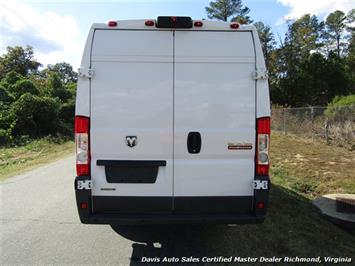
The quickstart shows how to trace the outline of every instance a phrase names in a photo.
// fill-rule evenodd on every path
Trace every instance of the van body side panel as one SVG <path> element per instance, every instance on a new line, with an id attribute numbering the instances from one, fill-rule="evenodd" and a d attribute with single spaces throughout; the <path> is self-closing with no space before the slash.
<path id="1" fill-rule="evenodd" d="M 255 134 L 255 82 L 252 78 L 252 73 L 255 69 L 255 52 L 251 32 L 199 32 L 175 31 L 175 82 L 174 93 L 175 105 L 174 109 L 175 117 L 174 162 L 174 192 L 175 202 L 180 202 L 179 197 L 190 197 L 190 202 L 195 198 L 197 203 L 202 201 L 197 197 L 245 197 L 241 201 L 249 200 L 248 204 L 251 209 L 253 190 L 251 184 L 254 178 Z M 190 131 L 201 133 L 201 151 L 196 154 L 189 153 L 187 147 L 187 136 Z M 248 147 L 244 149 L 228 149 L 229 145 L 241 147 L 244 143 Z M 238 208 L 238 205 L 231 209 L 235 212 Z"/>
<path id="2" fill-rule="evenodd" d="M 94 183 L 92 191 L 94 211 L 126 212 L 128 205 L 136 205 L 146 197 L 162 197 L 166 201 L 153 211 L 171 211 L 172 205 L 173 167 L 173 90 L 173 33 L 169 31 L 111 30 L 96 30 L 94 37 L 92 52 L 92 65 L 96 76 L 92 79 L 91 88 L 91 177 Z M 152 180 L 151 176 L 148 183 L 145 179 L 139 180 L 131 161 L 164 161 L 167 165 L 152 165 L 155 169 L 148 169 L 148 175 L 154 175 L 155 170 L 157 170 L 156 180 Z M 127 137 L 136 137 L 135 145 L 131 148 L 127 142 Z M 136 175 L 135 183 L 126 182 L 130 175 Z M 110 162 L 115 161 L 112 165 L 101 165 L 98 160 Z M 112 176 L 110 182 L 107 181 L 105 170 Z M 106 205 L 110 200 L 117 204 Z M 121 161 L 129 161 L 126 166 Z M 144 168 L 139 169 L 144 175 Z"/>

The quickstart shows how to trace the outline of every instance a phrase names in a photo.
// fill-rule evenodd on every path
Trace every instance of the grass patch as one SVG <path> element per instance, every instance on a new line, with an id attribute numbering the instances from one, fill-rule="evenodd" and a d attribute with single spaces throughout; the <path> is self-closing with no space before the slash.
<path id="1" fill-rule="evenodd" d="M 270 257 L 274 256 L 278 256 L 282 257 L 287 256 L 312 257 L 322 256 L 345 256 L 352 257 L 355 253 L 355 245 L 354 247 L 355 236 L 350 234 L 325 220 L 318 214 L 312 205 L 310 200 L 294 193 L 287 189 L 275 185 L 271 188 L 270 195 L 270 201 L 268 213 L 265 222 L 261 225 L 242 225 L 235 227 L 221 229 L 225 231 L 223 234 L 210 230 L 209 234 L 219 234 L 220 243 L 224 243 L 225 247 L 229 254 L 226 255 L 241 256 L 266 256 Z M 225 255 L 225 252 L 221 246 L 219 250 L 215 250 L 211 253 L 216 255 L 221 254 Z M 206 246 L 206 248 L 213 248 L 215 242 Z"/>
<path id="2" fill-rule="evenodd" d="M 150 257 L 158 256 L 195 257 L 217 257 L 221 256 L 228 257 L 274 257 L 316 257 L 320 256 L 323 262 L 319 265 L 325 265 L 323 257 L 354 257 L 355 251 L 355 236 L 346 232 L 322 218 L 313 207 L 310 200 L 282 187 L 273 185 L 270 191 L 270 202 L 267 217 L 263 224 L 248 224 L 229 227 L 225 225 L 220 225 L 182 226 L 161 225 L 148 227 L 132 226 L 113 226 L 114 230 L 125 237 L 143 244 L 133 243 L 132 261 L 143 256 Z M 313 265 L 310 263 L 290 263 L 290 265 Z M 161 248 L 153 248 L 156 242 L 161 243 Z M 260 263 L 246 263 L 246 265 L 261 265 Z M 262 265 L 276 265 L 274 263 L 263 263 Z M 219 265 L 231 265 L 227 263 Z M 277 263 L 281 265 L 286 263 Z"/>
<path id="3" fill-rule="evenodd" d="M 23 173 L 25 170 L 29 170 L 35 167 L 55 160 L 69 154 L 74 153 L 74 142 L 66 140 L 66 139 L 50 137 L 46 137 L 41 139 L 27 141 L 24 145 L 12 147 L 6 147 L 0 148 L 0 181 L 6 178 L 14 175 Z"/>
<path id="4" fill-rule="evenodd" d="M 273 183 L 282 186 L 310 199 L 313 199 L 321 195 L 333 193 L 355 193 L 355 176 L 354 172 L 355 166 L 355 151 L 350 151 L 344 148 L 326 145 L 325 143 L 288 135 L 286 136 L 280 133 L 273 133 L 271 140 L 271 176 Z"/>

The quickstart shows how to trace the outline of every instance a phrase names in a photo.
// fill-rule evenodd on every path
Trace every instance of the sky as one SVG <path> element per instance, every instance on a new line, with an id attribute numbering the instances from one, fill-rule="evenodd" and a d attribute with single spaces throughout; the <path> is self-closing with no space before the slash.
<path id="1" fill-rule="evenodd" d="M 18 45 L 22 46 L 31 45 L 34 50 L 35 58 L 44 65 L 61 62 L 67 62 L 73 65 L 75 70 L 79 67 L 83 50 L 88 32 L 92 23 L 97 22 L 106 22 L 110 20 L 155 18 L 160 15 L 190 16 L 194 19 L 207 19 L 205 8 L 211 0 L 142 0 L 138 1 L 120 0 L 91 1 L 73 0 L 34 0 L 30 1 L 18 0 L 0 0 L 0 55 L 6 52 L 6 47 Z M 327 14 L 338 9 L 346 12 L 355 7 L 354 0 L 242 0 L 243 4 L 251 9 L 250 16 L 255 21 L 262 21 L 271 27 L 277 40 L 283 38 L 287 29 L 286 20 L 298 18 L 306 13 L 317 15 L 320 19 L 324 19 Z"/>

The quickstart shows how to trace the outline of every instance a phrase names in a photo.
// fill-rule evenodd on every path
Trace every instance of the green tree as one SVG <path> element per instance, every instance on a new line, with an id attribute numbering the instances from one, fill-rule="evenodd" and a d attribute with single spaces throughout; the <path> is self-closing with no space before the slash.
<path id="1" fill-rule="evenodd" d="M 351 93 L 355 95 L 355 8 L 351 10 L 350 10 L 347 15 L 347 29 L 349 33 L 349 36 L 347 45 L 346 50 L 347 54 L 346 59 L 346 66 L 347 72 L 351 81 Z"/>
<path id="2" fill-rule="evenodd" d="M 354 32 L 355 28 L 354 21 L 355 23 L 355 8 L 354 8 L 350 10 L 349 10 L 346 16 L 346 27 L 348 31 L 353 32 Z"/>
<path id="3" fill-rule="evenodd" d="M 15 47 L 8 47 L 6 53 L 0 57 L 0 145 L 7 145 L 15 143 L 23 137 L 41 137 L 50 134 L 59 134 L 71 135 L 73 130 L 73 124 L 75 108 L 75 99 L 77 75 L 70 64 L 64 62 L 50 65 L 43 71 L 38 71 L 40 63 L 35 60 L 32 48 L 28 46 L 24 48 L 17 46 Z"/>
<path id="4" fill-rule="evenodd" d="M 76 72 L 75 72 L 70 64 L 65 62 L 61 62 L 63 63 L 57 63 L 54 65 L 48 65 L 47 68 L 42 71 L 42 72 L 46 78 L 47 77 L 49 76 L 51 72 L 57 73 L 62 83 L 66 85 L 66 84 L 73 83 L 77 82 L 77 78 L 78 76 Z"/>
<path id="5" fill-rule="evenodd" d="M 35 137 L 43 136 L 47 134 L 54 134 L 57 132 L 59 123 L 59 113 L 60 103 L 53 98 L 45 97 L 40 97 L 33 95 L 29 93 L 24 93 L 11 107 L 11 114 L 15 119 L 15 124 L 12 132 L 15 136 L 26 135 L 30 136 Z"/>
<path id="6" fill-rule="evenodd" d="M 21 75 L 25 76 L 30 73 L 36 72 L 41 65 L 41 64 L 34 59 L 33 54 L 33 50 L 31 46 L 26 46 L 26 48 L 19 46 L 13 47 L 7 47 L 7 51 L 4 55 L 0 56 L 0 80 L 9 72 L 13 71 Z"/>
<path id="7" fill-rule="evenodd" d="M 19 74 L 14 71 L 9 71 L 1 81 L 1 83 L 5 88 L 9 88 L 10 86 L 14 84 L 18 81 L 25 78 L 23 76 Z"/>
<path id="8" fill-rule="evenodd" d="M 345 13 L 339 10 L 336 10 L 328 15 L 325 22 L 326 29 L 325 33 L 325 37 L 328 43 L 329 48 L 330 52 L 332 50 L 336 50 L 337 55 L 340 56 L 341 53 L 345 46 L 344 33 L 345 35 L 346 23 L 347 18 L 345 14 Z"/>
<path id="9" fill-rule="evenodd" d="M 318 22 L 318 18 L 313 15 L 307 14 L 293 22 L 289 23 L 288 30 L 286 34 L 285 41 L 286 45 L 288 45 L 299 59 L 306 57 L 312 52 L 317 51 L 323 46 L 322 39 L 322 35 L 324 28 L 324 22 Z"/>
<path id="10" fill-rule="evenodd" d="M 48 86 L 51 96 L 56 97 L 57 97 L 63 102 L 67 101 L 70 97 L 71 99 L 71 94 L 62 83 L 61 79 L 59 74 L 55 72 L 50 72 L 49 76 L 48 77 Z"/>
<path id="11" fill-rule="evenodd" d="M 32 81 L 31 81 L 27 79 L 21 79 L 17 81 L 16 80 L 15 84 L 9 86 L 9 90 L 15 99 L 22 97 L 20 96 L 26 93 L 29 93 L 33 95 L 38 95 L 39 93 L 39 91 Z"/>
<path id="12" fill-rule="evenodd" d="M 270 65 L 269 64 L 271 57 L 271 52 L 274 50 L 276 43 L 274 36 L 274 35 L 271 30 L 271 27 L 267 25 L 260 21 L 258 21 L 253 24 L 256 28 L 257 29 L 261 44 L 266 64 L 266 65 L 269 70 Z"/>
<path id="13" fill-rule="evenodd" d="M 72 99 L 67 102 L 61 105 L 59 112 L 59 118 L 61 121 L 61 123 L 60 132 L 66 135 L 72 135 L 73 133 L 74 120 L 75 112 L 75 101 L 76 100 Z"/>
<path id="14" fill-rule="evenodd" d="M 11 96 L 5 88 L 6 87 L 4 87 L 0 85 L 0 103 L 4 104 L 8 104 L 12 102 L 13 98 Z"/>
<path id="15" fill-rule="evenodd" d="M 347 64 L 346 63 L 347 73 L 349 73 L 349 77 L 351 81 L 351 89 L 352 93 L 355 93 L 355 32 L 352 32 L 351 38 L 350 38 L 347 50 L 348 50 L 348 52 L 346 60 Z"/>
<path id="16" fill-rule="evenodd" d="M 302 106 L 315 105 L 322 106 L 326 105 L 331 99 L 337 95 L 347 95 L 350 91 L 350 84 L 345 67 L 345 59 L 339 57 L 333 52 L 327 59 L 321 53 L 313 53 L 297 64 L 297 70 L 291 75 L 287 75 L 280 79 L 280 85 L 282 97 L 278 98 L 281 102 L 281 104 L 295 106 Z"/>
<path id="17" fill-rule="evenodd" d="M 277 50 L 277 77 L 279 78 L 277 92 L 280 94 L 275 97 L 271 97 L 274 99 L 276 98 L 280 100 L 278 104 L 294 106 L 297 105 L 305 105 L 310 104 L 312 96 L 312 91 L 308 91 L 307 80 L 309 73 L 303 68 L 307 66 L 310 55 L 319 50 L 322 45 L 321 41 L 322 31 L 324 27 L 324 23 L 318 21 L 317 17 L 306 14 L 297 20 L 289 23 L 284 44 Z M 320 62 L 321 58 L 317 57 L 313 59 L 316 59 Z"/>
<path id="18" fill-rule="evenodd" d="M 224 21 L 228 21 L 229 18 L 231 18 L 231 21 L 235 21 L 244 24 L 251 23 L 252 21 L 250 18 L 249 14 L 250 10 L 248 7 L 242 5 L 242 1 L 240 0 L 216 0 L 210 2 L 208 7 L 205 7 L 206 13 L 207 11 L 208 18 L 213 19 L 221 20 Z"/>
<path id="19" fill-rule="evenodd" d="M 271 98 L 272 102 L 278 102 L 277 96 L 280 96 L 278 78 L 277 74 L 278 70 L 277 59 L 278 57 L 274 35 L 271 30 L 270 26 L 266 25 L 263 22 L 259 21 L 253 24 L 257 29 L 261 44 L 269 77 L 269 86 L 271 94 Z"/>

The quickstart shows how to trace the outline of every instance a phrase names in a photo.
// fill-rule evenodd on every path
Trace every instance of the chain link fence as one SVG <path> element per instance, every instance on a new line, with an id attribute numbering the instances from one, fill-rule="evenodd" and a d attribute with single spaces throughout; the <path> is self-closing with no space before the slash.
<path id="1" fill-rule="evenodd" d="M 272 108 L 272 130 L 280 131 L 284 134 L 292 134 L 303 137 L 313 139 L 322 139 L 328 144 L 333 144 L 355 150 L 355 105 L 349 105 L 351 106 L 329 107 L 311 107 L 289 108 Z"/>

